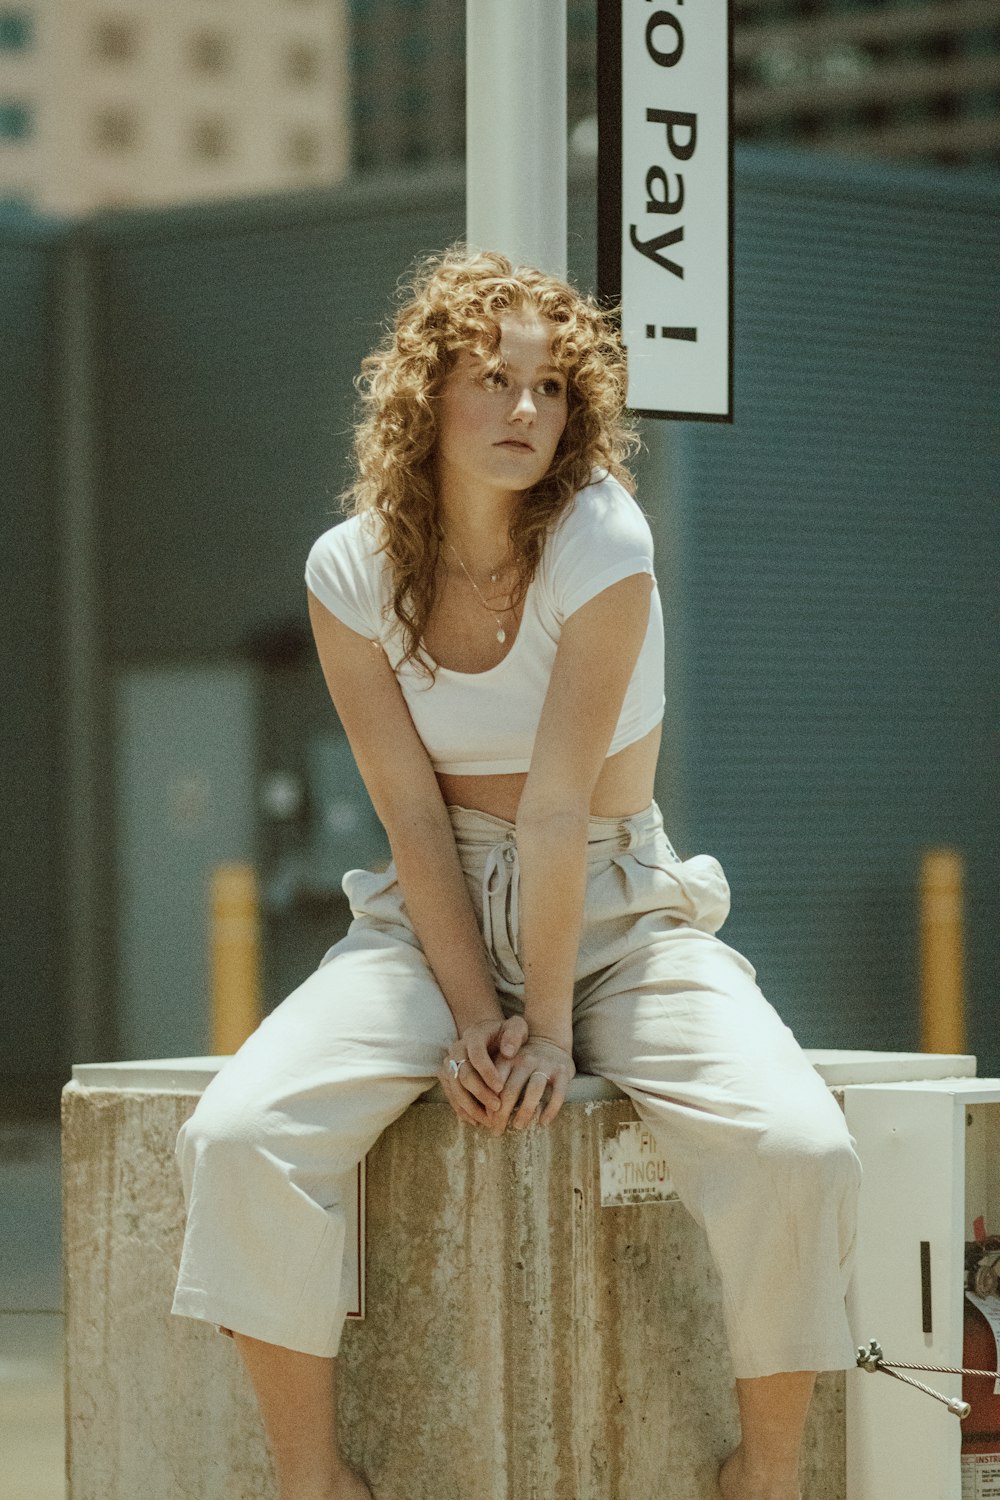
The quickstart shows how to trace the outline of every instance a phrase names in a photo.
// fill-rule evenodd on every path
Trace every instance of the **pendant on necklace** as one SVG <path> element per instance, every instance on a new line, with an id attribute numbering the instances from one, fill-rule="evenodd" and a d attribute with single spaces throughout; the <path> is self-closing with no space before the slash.
<path id="1" fill-rule="evenodd" d="M 504 630 L 500 628 L 497 633 L 497 639 L 499 643 L 504 643 L 506 638 L 506 634 Z"/>

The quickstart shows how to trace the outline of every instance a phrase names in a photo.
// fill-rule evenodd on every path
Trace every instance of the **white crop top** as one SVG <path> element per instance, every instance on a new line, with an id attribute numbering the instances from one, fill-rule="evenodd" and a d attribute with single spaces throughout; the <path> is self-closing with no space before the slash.
<path id="1" fill-rule="evenodd" d="M 391 609 L 390 571 L 372 528 L 373 512 L 360 512 L 324 532 L 310 549 L 304 574 L 310 591 L 341 621 L 366 638 L 380 641 L 395 672 L 414 724 L 437 773 L 474 774 L 526 772 L 564 620 L 602 590 L 637 571 L 653 577 L 647 630 L 607 755 L 613 754 L 647 734 L 664 717 L 664 619 L 653 567 L 653 538 L 643 512 L 622 485 L 601 469 L 592 483 L 581 490 L 547 537 L 526 597 L 518 634 L 508 654 L 495 667 L 479 673 L 464 673 L 438 666 L 434 685 L 410 662 L 402 666 L 402 627 Z"/>

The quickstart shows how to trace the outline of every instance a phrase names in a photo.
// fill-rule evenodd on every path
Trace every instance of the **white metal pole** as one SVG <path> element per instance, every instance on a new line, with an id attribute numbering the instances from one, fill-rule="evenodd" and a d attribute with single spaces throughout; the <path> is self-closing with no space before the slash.
<path id="1" fill-rule="evenodd" d="M 566 0 L 466 0 L 467 93 L 466 114 L 467 241 L 473 248 L 498 250 L 514 260 L 565 277 L 567 269 L 567 115 L 566 92 Z"/>

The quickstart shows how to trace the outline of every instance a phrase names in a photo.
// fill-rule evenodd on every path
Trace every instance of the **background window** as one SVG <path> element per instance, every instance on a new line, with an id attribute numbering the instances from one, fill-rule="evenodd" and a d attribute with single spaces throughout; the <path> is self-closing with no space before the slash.
<path id="1" fill-rule="evenodd" d="M 285 75 L 288 80 L 297 84 L 309 84 L 318 80 L 320 73 L 320 55 L 319 48 L 310 42 L 299 41 L 290 45 L 285 56 Z"/>
<path id="2" fill-rule="evenodd" d="M 226 120 L 216 117 L 207 117 L 194 121 L 190 133 L 191 152 L 194 156 L 202 160 L 216 160 L 231 154 L 231 132 Z"/>
<path id="3" fill-rule="evenodd" d="M 290 131 L 286 143 L 286 159 L 289 165 L 298 168 L 310 168 L 316 166 L 321 158 L 321 140 L 318 131 L 305 127 Z"/>
<path id="4" fill-rule="evenodd" d="M 127 17 L 106 17 L 95 22 L 92 30 L 91 47 L 93 55 L 99 59 L 112 62 L 128 61 L 138 54 L 138 26 L 134 19 Z"/>
<path id="5" fill-rule="evenodd" d="M 32 113 L 30 107 L 24 103 L 13 101 L 0 101 L 0 139 L 13 140 L 25 139 L 32 133 L 33 127 Z"/>
<path id="6" fill-rule="evenodd" d="M 231 37 L 223 31 L 205 29 L 194 34 L 190 39 L 188 52 L 190 64 L 195 71 L 206 74 L 217 75 L 230 71 L 233 63 L 233 51 Z"/>
<path id="7" fill-rule="evenodd" d="M 0 11 L 0 51 L 17 51 L 29 49 L 34 44 L 33 27 L 33 18 L 26 10 L 4 9 Z"/>
<path id="8" fill-rule="evenodd" d="M 112 152 L 127 151 L 135 148 L 138 138 L 139 128 L 137 112 L 133 108 L 126 106 L 115 106 L 103 109 L 95 115 L 92 125 L 92 139 L 100 149 Z"/>

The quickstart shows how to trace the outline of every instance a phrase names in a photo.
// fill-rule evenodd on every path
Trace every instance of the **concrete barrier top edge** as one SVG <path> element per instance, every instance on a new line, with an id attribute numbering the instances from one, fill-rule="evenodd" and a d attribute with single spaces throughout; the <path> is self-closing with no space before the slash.
<path id="1" fill-rule="evenodd" d="M 826 1049 L 804 1049 L 806 1055 L 830 1088 L 854 1084 L 908 1082 L 976 1076 L 976 1057 L 967 1055 L 882 1052 Z M 194 1057 L 119 1061 L 74 1064 L 71 1081 L 84 1088 L 131 1089 L 147 1092 L 201 1093 L 227 1059 L 223 1056 Z M 567 1097 L 569 1101 L 613 1099 L 625 1097 L 619 1088 L 604 1078 L 578 1073 L 571 1083 Z M 440 1102 L 444 1097 L 437 1084 L 422 1097 L 425 1102 Z"/>

